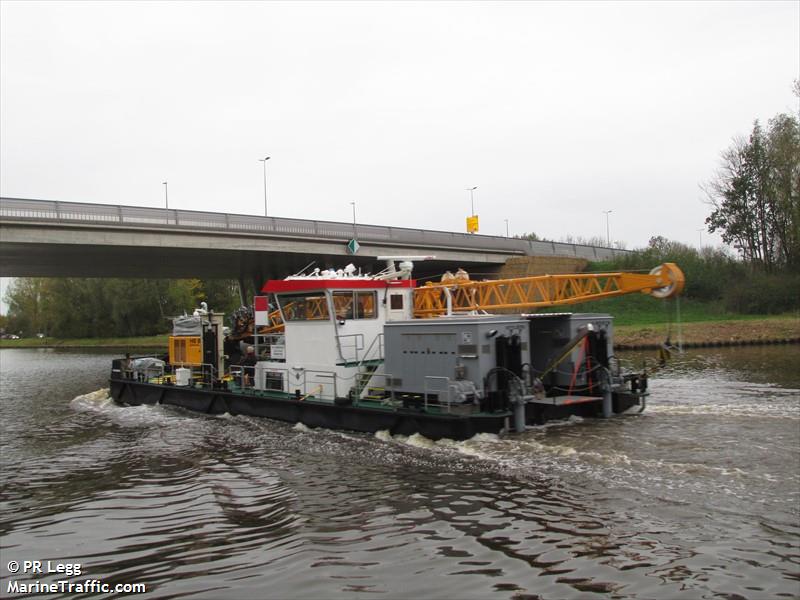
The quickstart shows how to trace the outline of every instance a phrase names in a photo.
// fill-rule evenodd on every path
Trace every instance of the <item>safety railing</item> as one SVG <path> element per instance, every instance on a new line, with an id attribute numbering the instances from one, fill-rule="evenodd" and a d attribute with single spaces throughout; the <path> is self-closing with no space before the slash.
<path id="1" fill-rule="evenodd" d="M 451 404 L 450 393 L 450 381 L 449 377 L 443 376 L 426 376 L 424 380 L 424 405 L 426 410 L 428 409 L 429 399 L 429 395 L 436 394 L 438 404 L 442 405 L 446 405 L 449 413 Z"/>
<path id="2" fill-rule="evenodd" d="M 311 390 L 316 390 L 315 397 L 320 399 L 333 401 L 337 396 L 337 376 L 335 372 L 331 371 L 315 371 L 304 370 L 303 387 L 303 394 L 307 396 L 311 394 Z"/>
<path id="3" fill-rule="evenodd" d="M 187 381 L 187 386 L 206 387 L 212 387 L 217 380 L 217 370 L 214 365 L 207 363 L 200 364 L 164 363 L 160 365 L 145 366 L 137 369 L 135 360 L 131 370 L 133 378 L 143 381 L 159 384 L 179 384 L 178 369 L 188 369 L 189 373 Z"/>
<path id="4" fill-rule="evenodd" d="M 260 372 L 257 376 L 258 389 L 280 391 L 302 397 L 312 396 L 316 399 L 332 401 L 337 397 L 338 387 L 338 379 L 336 373 L 332 371 L 311 370 L 302 368 L 269 368 L 259 367 Z"/>
<path id="5" fill-rule="evenodd" d="M 314 397 L 323 400 L 328 400 L 333 401 L 337 396 L 337 376 L 335 372 L 331 371 L 324 371 L 312 370 L 301 368 L 291 368 L 287 370 L 286 377 L 287 392 L 302 396 L 306 396 L 310 394 L 312 389 L 320 389 Z"/>
<path id="6" fill-rule="evenodd" d="M 231 365 L 229 368 L 229 372 L 234 383 L 242 390 L 250 389 L 255 387 L 255 367 L 250 365 Z"/>
<path id="7" fill-rule="evenodd" d="M 155 355 L 151 354 L 149 355 L 138 355 L 129 359 L 121 358 L 112 360 L 112 378 L 119 379 L 132 379 L 137 381 L 144 382 L 164 376 L 165 371 L 169 366 L 161 359 Z"/>
<path id="8" fill-rule="evenodd" d="M 359 362 L 359 368 L 367 361 L 382 360 L 384 359 L 384 344 L 383 346 L 384 337 L 384 333 L 378 333 L 364 352 L 363 352 L 361 360 Z"/>
<path id="9" fill-rule="evenodd" d="M 369 346 L 365 349 L 365 335 L 360 333 L 358 334 L 349 334 L 336 336 L 342 358 L 346 363 L 357 363 L 358 368 L 362 366 L 368 361 L 383 360 L 384 356 L 383 345 L 383 333 L 378 333 L 372 340 Z"/>
<path id="10" fill-rule="evenodd" d="M 354 236 L 353 223 L 335 222 L 158 208 L 11 198 L 0 198 L 0 218 L 7 220 L 41 222 L 53 221 L 67 223 L 103 224 L 108 226 L 227 231 L 233 233 L 249 233 L 275 236 L 326 239 L 345 241 Z M 596 260 L 607 259 L 628 252 L 623 250 L 559 242 L 538 241 L 504 237 L 419 229 L 356 224 L 356 230 L 359 241 L 423 247 L 458 248 L 468 250 L 496 251 L 510 254 L 568 256 Z"/>
<path id="11" fill-rule="evenodd" d="M 205 386 L 211 386 L 218 378 L 217 369 L 215 365 L 206 363 L 199 365 L 187 365 L 177 364 L 171 365 L 174 370 L 181 367 L 191 368 L 191 380 L 195 386 L 199 383 Z"/>
<path id="12" fill-rule="evenodd" d="M 356 334 L 337 335 L 336 338 L 340 351 L 342 360 L 348 363 L 356 363 L 360 362 L 361 353 L 364 349 L 364 335 L 360 333 Z"/>

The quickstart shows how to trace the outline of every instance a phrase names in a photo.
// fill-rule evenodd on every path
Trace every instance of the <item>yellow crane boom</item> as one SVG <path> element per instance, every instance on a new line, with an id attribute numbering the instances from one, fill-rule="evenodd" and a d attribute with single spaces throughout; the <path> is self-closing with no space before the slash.
<path id="1" fill-rule="evenodd" d="M 649 274 L 619 272 L 607 273 L 547 275 L 487 281 L 458 280 L 439 284 L 429 284 L 414 290 L 414 316 L 418 318 L 432 317 L 455 312 L 486 311 L 505 309 L 522 310 L 573 304 L 639 292 L 662 298 L 677 296 L 683 289 L 686 277 L 675 263 L 665 263 L 654 268 Z"/>

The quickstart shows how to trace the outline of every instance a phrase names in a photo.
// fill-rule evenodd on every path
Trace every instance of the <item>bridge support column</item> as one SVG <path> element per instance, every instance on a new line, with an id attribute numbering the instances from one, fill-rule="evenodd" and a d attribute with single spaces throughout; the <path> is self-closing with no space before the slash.
<path id="1" fill-rule="evenodd" d="M 246 306 L 249 304 L 246 300 L 246 294 L 245 283 L 244 278 L 240 275 L 237 281 L 238 285 L 239 296 L 240 300 L 241 306 Z"/>

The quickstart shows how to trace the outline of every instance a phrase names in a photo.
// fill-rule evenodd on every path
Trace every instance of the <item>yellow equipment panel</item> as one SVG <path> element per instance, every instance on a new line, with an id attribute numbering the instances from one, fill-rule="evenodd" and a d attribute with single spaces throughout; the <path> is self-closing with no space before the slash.
<path id="1" fill-rule="evenodd" d="M 202 364 L 203 360 L 202 338 L 199 336 L 169 336 L 169 361 L 172 365 L 176 364 L 193 365 L 198 366 Z"/>
<path id="2" fill-rule="evenodd" d="M 478 232 L 479 226 L 479 220 L 477 215 L 474 215 L 467 217 L 466 221 L 467 233 L 474 233 Z"/>

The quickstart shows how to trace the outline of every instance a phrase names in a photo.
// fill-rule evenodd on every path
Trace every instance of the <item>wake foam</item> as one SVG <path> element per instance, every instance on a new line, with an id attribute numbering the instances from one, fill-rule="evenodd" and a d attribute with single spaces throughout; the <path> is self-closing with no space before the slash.
<path id="1" fill-rule="evenodd" d="M 109 395 L 109 388 L 101 388 L 101 389 L 81 395 L 77 396 L 70 401 L 70 407 L 79 412 L 103 412 L 113 401 Z"/>
<path id="2" fill-rule="evenodd" d="M 109 396 L 109 388 L 104 388 L 77 396 L 70 401 L 69 406 L 77 412 L 94 414 L 108 419 L 119 426 L 128 427 L 137 427 L 151 425 L 162 425 L 179 417 L 175 415 L 170 415 L 160 406 L 126 406 L 118 404 Z"/>

